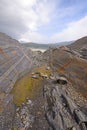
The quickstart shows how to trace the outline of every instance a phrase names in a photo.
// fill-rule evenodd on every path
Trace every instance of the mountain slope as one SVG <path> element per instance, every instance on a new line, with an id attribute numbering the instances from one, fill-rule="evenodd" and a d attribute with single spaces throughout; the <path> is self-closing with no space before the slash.
<path id="1" fill-rule="evenodd" d="M 86 45 L 86 39 L 84 43 L 84 38 L 79 40 L 82 42 L 76 42 L 68 47 L 64 46 L 52 48 L 50 48 L 46 51 L 44 53 L 36 52 L 35 53 L 25 47 L 20 45 L 19 42 L 4 34 L 0 32 L 0 130 L 48 130 L 46 129 L 53 130 L 87 130 L 87 59 L 83 59 L 84 56 L 81 52 L 82 48 Z M 70 46 L 74 46 L 75 49 L 69 48 Z M 86 54 L 86 51 L 83 52 Z"/>
<path id="2" fill-rule="evenodd" d="M 46 110 L 46 117 L 53 130 L 87 130 L 87 60 L 85 60 L 77 55 L 75 51 L 71 50 L 68 48 L 60 47 L 62 48 L 49 49 L 48 51 L 44 53 L 44 59 L 46 63 L 46 58 L 49 63 L 53 71 L 51 79 L 47 81 L 46 85 L 44 87 L 44 93 L 46 101 L 45 112 Z"/>
<path id="3" fill-rule="evenodd" d="M 33 65 L 33 62 L 31 58 L 31 55 L 28 56 L 28 51 L 23 47 L 21 45 L 18 41 L 15 40 L 3 33 L 0 33 L 0 130 L 5 130 L 12 129 L 13 119 L 15 111 L 15 108 L 13 102 L 13 97 L 10 93 L 15 83 L 18 79 L 29 71 Z M 31 54 L 31 51 L 29 51 L 29 54 Z"/>
<path id="4" fill-rule="evenodd" d="M 67 46 L 74 50 L 80 50 L 84 48 L 87 48 L 87 36 L 82 38 L 81 38 L 76 41 L 73 43 Z"/>
<path id="5" fill-rule="evenodd" d="M 67 45 L 73 42 L 74 41 L 69 41 L 71 42 L 62 42 L 50 44 L 51 43 L 47 44 L 43 44 L 33 43 L 29 42 L 31 43 L 22 43 L 23 45 L 30 48 L 39 49 L 45 49 L 46 50 L 50 47 L 55 47 L 63 45 Z"/>

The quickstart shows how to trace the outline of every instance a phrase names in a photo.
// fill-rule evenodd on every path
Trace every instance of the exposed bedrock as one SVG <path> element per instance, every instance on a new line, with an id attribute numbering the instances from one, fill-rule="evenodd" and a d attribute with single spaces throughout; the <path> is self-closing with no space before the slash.
<path id="1" fill-rule="evenodd" d="M 81 106 L 79 106 L 77 105 L 77 101 L 72 99 L 72 98 L 68 90 L 70 86 L 62 85 L 58 84 L 60 85 L 55 85 L 51 82 L 53 81 L 49 81 L 44 87 L 44 96 L 46 100 L 45 107 L 46 115 L 46 119 L 47 117 L 48 122 L 52 128 L 54 130 L 87 130 L 87 106 L 86 108 Z"/>
<path id="2" fill-rule="evenodd" d="M 19 43 L 19 42 L 2 33 L 0 33 L 0 130 L 8 130 L 12 129 L 15 110 L 15 107 L 13 103 L 13 97 L 10 93 L 16 81 L 22 76 L 28 72 L 29 72 L 32 67 L 34 63 L 34 59 L 33 61 L 32 58 L 31 54 L 32 52 L 26 49 L 22 46 Z"/>
<path id="3" fill-rule="evenodd" d="M 71 51 L 68 47 L 67 49 L 63 47 L 61 48 L 57 48 L 49 50 L 48 51 L 44 53 L 44 59 L 47 60 L 49 59 L 49 63 L 53 71 L 52 75 L 49 81 L 48 79 L 44 88 L 44 96 L 46 100 L 45 106 L 46 116 L 48 122 L 53 129 L 54 130 L 87 130 L 87 69 L 86 64 L 87 66 L 87 60 L 84 59 L 80 57 L 79 53 L 76 53 L 76 51 Z M 50 58 L 48 57 L 46 56 L 50 56 Z"/>
<path id="4" fill-rule="evenodd" d="M 44 118 L 45 122 L 47 120 L 50 126 L 49 129 L 58 130 L 87 130 L 87 58 L 86 60 L 87 53 L 86 55 L 87 50 L 86 48 L 81 46 L 77 52 L 78 45 L 77 47 L 76 45 L 76 49 L 72 50 L 72 48 L 73 44 L 70 49 L 67 47 L 62 46 L 62 47 L 48 49 L 46 52 L 39 54 L 38 52 L 34 53 L 31 50 L 27 49 L 19 44 L 19 42 L 6 35 L 2 33 L 0 33 L 0 130 L 27 130 L 32 126 L 31 128 L 32 130 L 37 127 L 37 122 L 34 126 L 33 122 L 34 118 L 32 117 L 30 112 L 32 111 L 31 108 L 36 107 L 36 111 L 37 115 L 42 113 L 37 113 L 39 108 L 38 103 L 39 105 L 38 101 L 45 104 L 41 104 L 43 109 L 41 111 L 45 112 L 45 115 L 46 119 Z M 18 98 L 16 97 L 18 101 L 21 97 L 23 92 L 29 91 L 30 88 L 32 88 L 34 94 L 37 92 L 36 89 L 38 90 L 38 95 L 42 94 L 41 95 L 42 98 L 38 97 L 38 100 L 36 101 L 37 105 L 33 104 L 34 102 L 32 101 L 24 94 L 25 101 L 24 99 L 21 106 L 16 106 L 18 105 L 13 103 L 13 93 L 11 93 L 11 92 L 16 81 L 27 73 L 29 72 L 30 70 L 31 72 L 28 77 L 24 77 L 23 82 L 19 81 L 24 85 L 19 85 L 15 91 L 17 90 Z M 45 127 L 41 127 L 39 123 L 40 128 L 45 128 L 43 129 L 47 130 L 46 125 Z M 20 88 L 24 90 L 20 92 L 20 95 L 19 93 L 20 89 Z M 44 117 L 40 117 L 41 121 L 43 121 L 42 118 Z M 36 67 L 37 65 L 36 72 L 34 67 Z M 40 87 L 42 89 L 37 89 Z M 21 121 L 22 119 L 22 125 L 21 123 L 20 125 Z M 33 111 L 32 114 L 33 116 Z"/>

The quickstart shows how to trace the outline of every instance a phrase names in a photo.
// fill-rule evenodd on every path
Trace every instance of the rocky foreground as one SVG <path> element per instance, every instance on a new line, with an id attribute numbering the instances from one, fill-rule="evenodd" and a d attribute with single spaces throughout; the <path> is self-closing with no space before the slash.
<path id="1" fill-rule="evenodd" d="M 0 130 L 87 130 L 87 46 L 87 38 L 80 39 L 71 45 L 66 47 L 64 46 L 56 48 L 51 48 L 47 50 L 47 51 L 43 53 L 39 52 L 34 52 L 20 45 L 17 41 L 2 33 L 0 33 Z M 84 40 L 84 45 L 83 43 Z"/>

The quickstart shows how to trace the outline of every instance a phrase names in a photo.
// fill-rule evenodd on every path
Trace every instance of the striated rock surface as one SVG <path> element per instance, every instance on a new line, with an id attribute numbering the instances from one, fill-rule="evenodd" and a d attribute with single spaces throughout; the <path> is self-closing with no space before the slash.
<path id="1" fill-rule="evenodd" d="M 2 33 L 0 33 L 0 130 L 57 130 L 87 130 L 87 55 L 86 50 L 87 52 L 86 45 L 86 37 L 77 41 L 68 47 L 64 46 L 56 48 L 50 48 L 42 54 L 41 52 L 35 52 L 35 53 L 21 45 L 17 41 Z"/>
<path id="2" fill-rule="evenodd" d="M 87 59 L 87 36 L 82 38 L 81 38 L 74 42 L 74 45 L 73 43 L 67 46 L 72 50 L 75 50 L 73 51 L 77 53 L 78 51 L 81 55 L 80 56 L 85 59 Z"/>
<path id="3" fill-rule="evenodd" d="M 8 130 L 12 129 L 13 125 L 14 114 L 15 112 L 15 107 L 13 103 L 13 95 L 11 94 L 10 93 L 16 81 L 22 76 L 27 73 L 31 69 L 33 64 L 34 64 L 34 61 L 32 61 L 31 56 L 31 51 L 28 50 L 21 46 L 18 41 L 17 41 L 6 35 L 2 33 L 0 33 L 0 130 Z"/>
<path id="4" fill-rule="evenodd" d="M 46 113 L 46 117 L 48 121 L 48 122 L 52 128 L 54 130 L 74 130 L 75 127 L 75 130 L 86 130 L 87 128 L 87 106 L 79 104 L 78 106 L 78 95 L 76 98 L 75 92 L 71 90 L 71 86 L 69 83 L 67 86 L 59 85 L 61 84 L 54 85 L 51 80 L 49 85 L 49 81 L 47 85 L 45 85 L 44 90 L 45 88 L 45 92 L 44 94 L 47 102 L 46 103 L 45 109 Z M 74 99 L 71 95 L 72 92 L 74 97 L 75 95 L 76 99 Z"/>
<path id="5" fill-rule="evenodd" d="M 84 59 L 79 57 L 75 52 L 68 49 L 67 50 L 63 48 L 54 48 L 56 49 L 51 49 L 51 51 L 45 52 L 45 56 L 49 53 L 51 58 L 50 58 L 49 62 L 53 71 L 52 76 L 53 74 L 55 78 L 53 80 L 52 78 L 47 81 L 45 86 L 44 87 L 44 96 L 46 100 L 46 104 L 45 109 L 46 113 L 46 117 L 53 130 L 87 130 L 87 69 L 86 64 L 87 66 L 87 60 Z"/>
<path id="6" fill-rule="evenodd" d="M 33 63 L 31 59 L 31 54 L 29 58 L 29 56 L 28 57 L 27 54 L 30 55 L 28 54 L 28 50 L 27 50 L 23 47 L 15 40 L 11 38 L 10 37 L 5 35 L 1 33 L 0 34 L 0 89 L 3 90 L 3 91 L 8 93 L 13 86 L 16 80 L 30 69 Z"/>
<path id="7" fill-rule="evenodd" d="M 83 48 L 87 48 L 87 36 L 83 37 L 77 40 L 73 43 L 67 46 L 73 50 L 81 50 Z"/>

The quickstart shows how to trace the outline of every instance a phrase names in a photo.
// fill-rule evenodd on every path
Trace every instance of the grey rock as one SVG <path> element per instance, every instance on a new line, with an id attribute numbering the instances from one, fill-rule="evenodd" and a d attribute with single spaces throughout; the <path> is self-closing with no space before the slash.
<path id="1" fill-rule="evenodd" d="M 64 77 L 58 77 L 57 79 L 57 83 L 64 85 L 68 83 L 67 79 Z"/>
<path id="2" fill-rule="evenodd" d="M 38 75 L 33 75 L 32 78 L 37 79 L 39 78 Z"/>
<path id="3" fill-rule="evenodd" d="M 85 124 L 85 127 L 79 124 L 82 122 L 87 122 L 87 117 L 84 112 L 83 114 L 82 112 L 79 108 L 69 95 L 66 95 L 66 89 L 63 89 L 63 86 L 55 86 L 52 82 L 48 82 L 48 84 L 46 83 L 48 85 L 45 85 L 44 98 L 46 99 L 45 108 L 46 113 L 46 117 L 48 121 L 48 122 L 52 128 L 54 130 L 65 130 L 63 129 L 68 130 L 70 128 L 77 130 L 81 130 L 85 128 L 86 126 Z M 79 109 L 80 110 L 77 110 L 75 109 Z"/>
<path id="4" fill-rule="evenodd" d="M 13 96 L 9 93 L 11 92 L 14 85 L 17 80 L 25 74 L 29 72 L 32 67 L 34 63 L 34 60 L 32 60 L 31 53 L 32 55 L 31 50 L 28 50 L 24 47 L 16 40 L 15 40 L 3 33 L 0 33 L 0 91 L 6 94 L 3 100 L 3 113 L 0 114 L 0 120 L 3 116 L 3 120 L 0 123 L 0 130 L 8 130 L 13 128 L 14 118 L 15 113 L 16 115 L 16 111 L 15 106 L 13 102 Z M 18 109 L 17 111 L 19 111 Z"/>

